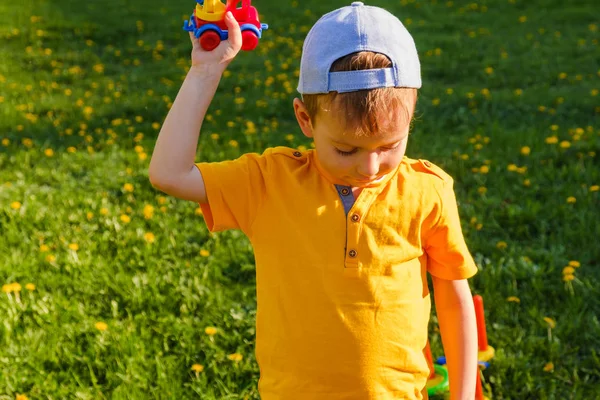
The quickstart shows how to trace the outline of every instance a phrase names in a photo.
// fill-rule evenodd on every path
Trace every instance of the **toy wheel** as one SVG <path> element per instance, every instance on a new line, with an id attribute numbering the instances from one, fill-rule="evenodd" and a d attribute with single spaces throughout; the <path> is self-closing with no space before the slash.
<path id="1" fill-rule="evenodd" d="M 245 51 L 249 51 L 253 50 L 257 47 L 259 39 L 255 33 L 249 30 L 247 30 L 242 32 L 242 45 L 241 49 Z"/>
<path id="2" fill-rule="evenodd" d="M 202 34 L 199 39 L 200 44 L 203 49 L 207 51 L 211 51 L 219 45 L 221 41 L 220 37 L 218 33 L 212 30 L 208 30 L 203 33 Z"/>

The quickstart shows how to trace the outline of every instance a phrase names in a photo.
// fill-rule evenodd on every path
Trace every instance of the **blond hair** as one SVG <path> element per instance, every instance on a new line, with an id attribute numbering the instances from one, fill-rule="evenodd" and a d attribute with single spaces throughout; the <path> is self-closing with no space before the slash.
<path id="1" fill-rule="evenodd" d="M 303 95 L 303 100 L 314 127 L 319 111 L 334 110 L 341 113 L 340 120 L 345 121 L 345 128 L 353 129 L 356 136 L 372 136 L 387 128 L 388 124 L 396 122 L 410 124 L 415 108 L 417 97 L 417 90 L 413 88 L 400 88 L 388 87 L 384 88 L 370 89 L 344 93 L 332 92 L 325 94 L 309 94 Z M 392 63 L 384 54 L 364 51 L 350 54 L 335 61 L 330 70 L 331 72 L 361 70 L 384 68 L 391 67 Z"/>

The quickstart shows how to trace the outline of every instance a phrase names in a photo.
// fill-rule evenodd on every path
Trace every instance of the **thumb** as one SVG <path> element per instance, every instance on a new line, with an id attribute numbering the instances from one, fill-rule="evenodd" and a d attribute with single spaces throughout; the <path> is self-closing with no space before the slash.
<path id="1" fill-rule="evenodd" d="M 234 17 L 231 11 L 228 11 L 225 16 L 225 20 L 228 30 L 228 40 L 232 48 L 237 52 L 241 49 L 242 44 L 242 40 L 240 27 L 238 21 Z"/>

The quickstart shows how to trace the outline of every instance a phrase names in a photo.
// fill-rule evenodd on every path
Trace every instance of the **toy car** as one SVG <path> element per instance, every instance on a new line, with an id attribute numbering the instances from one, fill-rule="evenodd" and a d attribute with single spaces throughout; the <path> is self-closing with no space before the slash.
<path id="1" fill-rule="evenodd" d="M 255 49 L 262 35 L 262 31 L 268 29 L 268 24 L 260 23 L 257 9 L 251 5 L 251 0 L 241 0 L 242 5 L 239 9 L 236 6 L 240 0 L 227 0 L 227 5 L 219 0 L 196 0 L 198 4 L 195 9 L 189 20 L 185 21 L 183 29 L 194 33 L 195 37 L 199 39 L 200 44 L 203 49 L 207 51 L 211 51 L 218 46 L 220 42 L 228 39 L 228 31 L 224 19 L 225 13 L 230 10 L 240 25 L 242 37 L 242 50 L 249 51 Z"/>

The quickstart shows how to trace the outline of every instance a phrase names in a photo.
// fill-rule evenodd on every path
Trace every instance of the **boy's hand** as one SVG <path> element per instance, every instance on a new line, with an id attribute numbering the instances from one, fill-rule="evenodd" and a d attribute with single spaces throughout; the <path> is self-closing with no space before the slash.
<path id="1" fill-rule="evenodd" d="M 221 42 L 213 51 L 205 51 L 201 46 L 198 38 L 195 37 L 193 32 L 189 32 L 193 47 L 191 55 L 192 64 L 192 68 L 201 66 L 205 67 L 214 65 L 219 66 L 224 69 L 235 57 L 240 50 L 242 45 L 242 38 L 239 23 L 236 21 L 231 12 L 228 11 L 225 15 L 225 21 L 228 31 L 228 40 Z"/>

